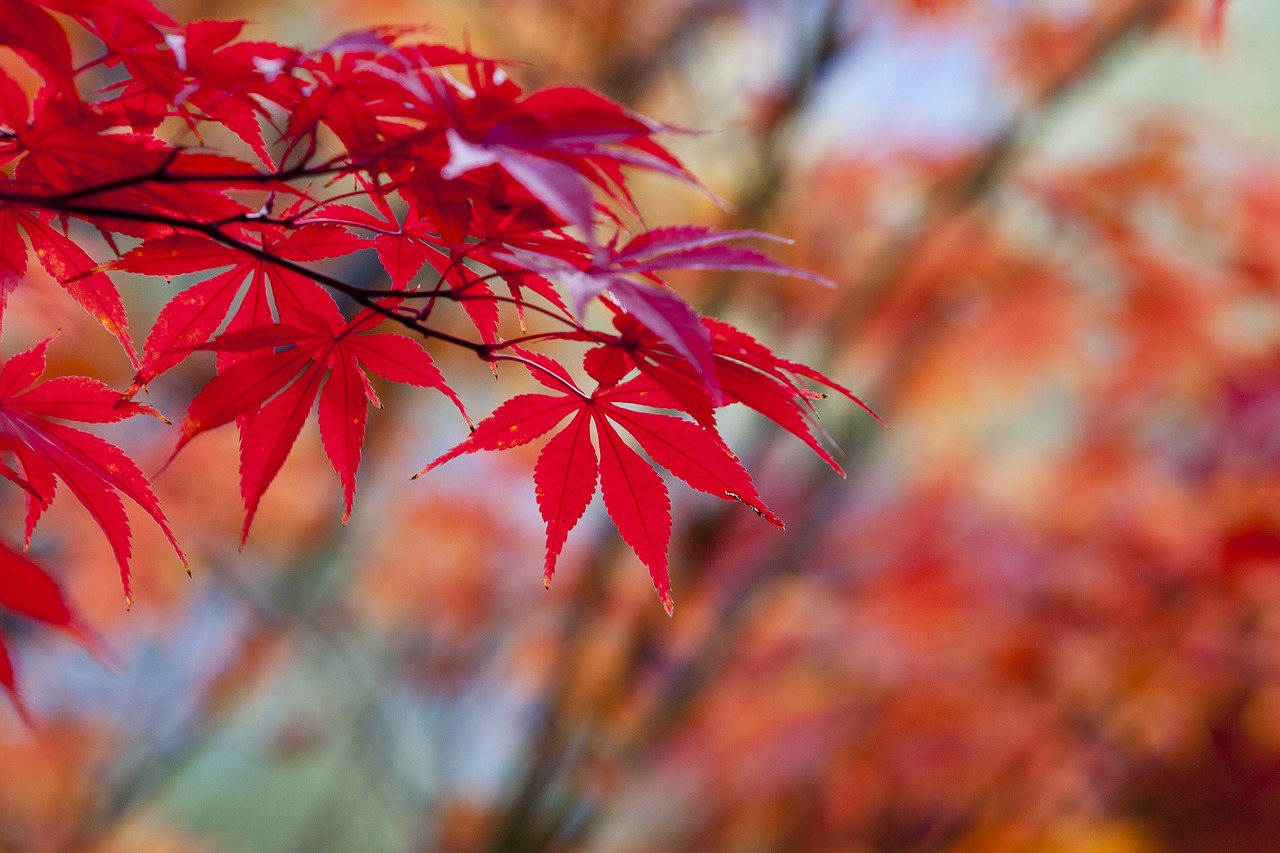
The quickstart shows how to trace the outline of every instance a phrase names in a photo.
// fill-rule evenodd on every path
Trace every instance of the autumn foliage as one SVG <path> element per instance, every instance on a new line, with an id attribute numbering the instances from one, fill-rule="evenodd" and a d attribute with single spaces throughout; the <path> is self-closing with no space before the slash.
<path id="1" fill-rule="evenodd" d="M 314 408 L 326 453 L 343 486 L 345 524 L 352 510 L 369 406 L 382 406 L 370 375 L 441 392 L 467 417 L 463 404 L 422 345 L 430 340 L 465 348 L 490 365 L 521 366 L 559 395 L 521 395 L 478 424 L 454 453 L 515 447 L 559 429 L 537 460 L 535 483 L 548 534 L 545 580 L 550 583 L 558 553 L 600 483 L 608 512 L 649 572 L 668 613 L 672 606 L 666 559 L 671 525 L 666 487 L 649 462 L 629 447 L 621 428 L 657 463 L 702 492 L 741 502 L 780 525 L 717 430 L 714 409 L 739 401 L 796 431 L 830 459 L 810 433 L 814 394 L 803 380 L 839 387 L 816 372 L 785 360 L 730 326 L 704 319 L 661 281 L 667 269 L 747 269 L 806 276 L 741 243 L 766 236 L 689 226 L 638 230 L 624 169 L 643 169 L 694 182 L 657 136 L 669 130 L 583 88 L 558 87 L 525 94 L 497 61 L 424 41 L 412 28 L 385 28 L 352 33 L 312 52 L 239 39 L 241 22 L 202 21 L 181 26 L 148 3 L 21 2 L 0 37 L 35 73 L 30 93 L 11 76 L 0 77 L 5 175 L 0 194 L 5 296 L 22 283 L 30 254 L 118 341 L 137 374 L 122 394 L 89 377 L 42 378 L 47 339 L 3 367 L 4 446 L 17 461 L 3 473 L 27 492 L 26 542 L 61 481 L 89 511 L 111 544 L 130 598 L 130 530 L 120 496 L 142 506 L 184 557 L 144 474 L 118 447 L 52 419 L 107 423 L 158 412 L 134 401 L 139 393 L 200 350 L 217 352 L 217 374 L 192 401 L 180 425 L 173 456 L 204 431 L 234 423 L 239 432 L 245 540 L 260 502 Z M 139 354 L 134 347 L 115 272 L 190 277 L 158 315 Z M 320 268 L 321 261 L 374 251 L 387 277 L 377 285 L 350 284 Z M 544 349 L 561 341 L 586 349 L 586 389 Z M 75 64 L 67 24 L 100 41 L 100 56 Z M 97 230 L 119 257 L 94 260 L 76 241 L 81 228 Z M 474 326 L 469 337 L 444 330 L 439 315 L 460 309 Z M 598 330 L 585 324 L 589 304 L 603 302 L 615 327 Z M 204 139 L 227 130 L 236 144 L 227 150 Z M 87 81 L 100 66 L 115 79 L 97 88 Z M 174 141 L 165 122 L 183 125 L 185 141 Z M 630 408 L 639 405 L 679 412 L 661 416 Z"/>
<path id="2" fill-rule="evenodd" d="M 324 3 L 304 22 L 275 7 L 175 0 L 12 0 L 0 15 L 0 459 L 7 530 L 1 553 L 0 850 L 282 850 L 1270 851 L 1280 835 L 1280 524 L 1275 414 L 1280 410 L 1280 168 L 1259 98 L 1274 11 L 1224 0 L 1123 0 L 1119 2 L 556 0 Z"/>

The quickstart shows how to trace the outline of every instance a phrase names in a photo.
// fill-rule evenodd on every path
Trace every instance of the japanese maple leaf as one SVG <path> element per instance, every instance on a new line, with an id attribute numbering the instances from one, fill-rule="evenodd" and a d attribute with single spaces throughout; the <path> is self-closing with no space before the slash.
<path id="1" fill-rule="evenodd" d="M 74 92 L 76 72 L 67 33 L 50 11 L 72 16 L 84 26 L 104 39 L 123 29 L 145 30 L 158 39 L 160 25 L 172 26 L 175 21 L 144 0 L 16 0 L 5 4 L 5 14 L 0 17 L 0 44 L 8 46 L 29 61 L 57 88 L 68 93 Z"/>
<path id="2" fill-rule="evenodd" d="M 428 263 L 439 277 L 433 286 L 446 285 L 452 290 L 485 342 L 495 342 L 498 337 L 499 309 L 493 292 L 484 279 L 473 274 L 465 264 L 466 252 L 475 250 L 473 243 L 458 247 L 445 245 L 435 222 L 411 207 L 401 219 L 395 214 L 386 200 L 375 193 L 371 197 L 377 215 L 350 206 L 338 204 L 326 206 L 316 218 L 326 222 L 339 222 L 350 227 L 372 231 L 372 244 L 395 290 L 411 290 L 412 281 Z"/>
<path id="3" fill-rule="evenodd" d="M 174 20 L 146 0 L 38 0 L 36 4 L 57 12 L 72 16 L 91 25 L 91 29 L 97 32 L 109 31 L 120 26 L 122 22 L 137 23 L 144 22 L 153 26 L 174 26 Z"/>
<path id="4" fill-rule="evenodd" d="M 168 115 L 180 116 L 194 132 L 201 121 L 217 122 L 247 143 L 264 164 L 271 165 L 271 154 L 263 139 L 259 117 L 270 121 L 271 115 L 264 103 L 274 103 L 289 112 L 294 88 L 302 86 L 286 72 L 297 63 L 297 52 L 275 44 L 263 42 L 233 42 L 245 24 L 241 21 L 195 21 L 177 31 L 150 38 L 130 30 L 104 36 L 108 53 L 104 59 L 109 65 L 119 61 L 129 72 L 129 77 L 103 90 L 117 96 L 105 105 L 108 110 L 120 112 L 137 129 L 153 129 Z"/>
<path id="5" fill-rule="evenodd" d="M 93 259 L 72 240 L 30 212 L 0 209 L 0 268 L 0 315 L 8 295 L 26 269 L 26 261 L 18 232 L 19 228 L 24 232 L 41 265 L 71 296 L 120 342 L 131 362 L 137 366 L 138 358 L 128 331 L 127 316 L 119 293 L 108 276 L 97 270 Z"/>
<path id="6" fill-rule="evenodd" d="M 0 44 L 11 48 L 43 73 L 45 77 L 61 88 L 69 90 L 74 88 L 74 77 L 72 55 L 66 32 L 55 18 L 36 3 L 19 0 L 5 5 L 5 14 L 0 17 Z"/>
<path id="7" fill-rule="evenodd" d="M 501 145 L 478 145 L 467 140 L 451 127 L 445 131 L 450 153 L 449 163 L 441 170 L 441 176 L 447 180 L 456 178 L 482 166 L 499 165 L 552 212 L 577 229 L 588 242 L 594 241 L 593 216 L 595 201 L 587 178 L 575 169 L 558 161 Z"/>
<path id="8" fill-rule="evenodd" d="M 299 315 L 315 310 L 337 310 L 334 300 L 324 288 L 300 273 L 200 235 L 178 233 L 150 239 L 110 265 L 115 270 L 166 276 L 209 271 L 232 266 L 180 292 L 162 309 L 145 343 L 142 361 L 129 393 L 135 392 L 184 359 L 213 336 L 231 313 L 229 332 L 266 326 L 276 320 L 296 324 Z M 364 249 L 365 242 L 337 224 L 310 224 L 287 233 L 274 229 L 242 235 L 244 244 L 260 246 L 277 258 L 296 263 L 312 262 Z"/>
<path id="9" fill-rule="evenodd" d="M 349 33 L 302 58 L 300 66 L 315 83 L 301 88 L 299 101 L 289 112 L 285 160 L 296 152 L 315 153 L 318 127 L 322 124 L 356 157 L 391 155 L 401 139 L 419 136 L 415 159 L 435 165 L 436 154 L 421 149 L 437 149 L 443 159 L 445 147 L 442 140 L 435 140 L 439 96 L 457 84 L 455 77 L 439 72 L 444 66 L 481 61 L 468 53 L 450 48 L 405 42 L 425 32 L 425 28 L 388 26 Z"/>
<path id="10" fill-rule="evenodd" d="M 286 156 L 293 155 L 301 144 L 308 156 L 315 151 L 317 126 L 324 124 L 350 152 L 371 153 L 382 148 L 384 124 L 378 120 L 388 110 L 399 113 L 414 106 L 425 106 L 428 93 L 414 86 L 407 75 L 399 78 L 400 85 L 379 61 L 383 55 L 392 51 L 391 36 L 367 31 L 338 40 L 302 61 L 303 68 L 323 84 L 306 88 L 308 93 L 290 112 L 288 128 L 284 137 L 289 143 Z"/>
<path id="11" fill-rule="evenodd" d="M 470 437 L 429 464 L 421 474 L 465 453 L 517 447 L 546 435 L 569 419 L 541 450 L 534 473 L 537 502 L 548 532 L 543 582 L 549 584 L 567 535 L 582 517 L 599 484 L 607 510 L 624 540 L 648 569 L 667 614 L 673 613 L 667 554 L 671 530 L 670 504 L 667 489 L 653 466 L 628 445 L 623 433 L 629 435 L 654 462 L 695 489 L 724 499 L 740 501 L 774 524 L 782 526 L 780 519 L 765 505 L 745 469 L 716 433 L 681 417 L 628 408 L 625 404 L 670 408 L 672 400 L 646 377 L 587 393 L 578 387 L 560 365 L 543 357 L 523 352 L 533 376 L 557 394 L 528 393 L 513 397 L 476 426 Z"/>
<path id="12" fill-rule="evenodd" d="M 0 607 L 67 632 L 100 656 L 103 651 L 99 640 L 93 632 L 79 620 L 67 605 L 55 580 L 32 560 L 0 543 Z M 19 714 L 28 724 L 32 724 L 32 718 L 21 698 L 13 665 L 6 648 L 4 635 L 0 633 L 0 687 L 6 691 Z"/>
<path id="13" fill-rule="evenodd" d="M 367 310 L 347 323 L 334 308 L 324 313 L 300 312 L 290 324 L 278 324 L 224 334 L 202 348 L 247 354 L 214 377 L 189 405 L 174 456 L 196 435 L 234 420 L 241 421 L 241 489 L 247 512 L 241 537 L 244 543 L 261 497 L 278 472 L 317 400 L 322 443 L 344 489 L 344 524 L 351 514 L 369 404 L 382 407 L 365 371 L 370 371 L 388 380 L 441 391 L 466 415 L 464 407 L 422 346 L 400 334 L 364 334 L 380 323 L 383 317 Z"/>
<path id="14" fill-rule="evenodd" d="M 629 209 L 633 204 L 622 188 L 620 165 L 641 167 L 698 185 L 674 156 L 651 140 L 654 133 L 673 130 L 635 115 L 600 95 L 578 87 L 557 87 L 538 91 L 521 100 L 512 100 L 519 90 L 473 76 L 475 97 L 457 97 L 453 105 L 454 125 L 445 129 L 449 158 L 439 174 L 448 181 L 479 168 L 498 165 L 556 216 L 577 228 L 586 242 L 594 244 L 593 214 L 596 206 L 592 189 L 593 183 Z"/>
<path id="15" fill-rule="evenodd" d="M 851 391 L 811 367 L 780 357 L 745 333 L 722 321 L 707 318 L 702 321 L 708 332 L 713 355 L 713 370 L 722 393 L 719 400 L 713 400 L 689 363 L 630 314 L 618 313 L 613 321 L 620 334 L 616 339 L 604 341 L 587 352 L 583 362 L 588 374 L 603 385 L 616 384 L 636 368 L 674 399 L 680 408 L 705 427 L 714 428 L 714 406 L 743 403 L 801 439 L 835 471 L 844 477 L 844 472 L 822 441 L 835 445 L 818 423 L 813 401 L 825 396 L 804 386 L 806 379 L 839 392 L 883 424 L 881 417 Z"/>
<path id="16" fill-rule="evenodd" d="M 146 477 L 126 453 L 98 436 L 59 423 L 52 418 L 99 424 L 116 422 L 141 414 L 159 415 L 149 407 L 120 400 L 120 394 L 96 379 L 78 376 L 58 377 L 39 383 L 46 366 L 46 351 L 50 338 L 11 358 L 0 367 L 0 450 L 13 454 L 18 469 L 0 462 L 0 474 L 25 488 L 27 507 L 25 538 L 29 544 L 36 523 L 53 500 L 59 480 L 71 491 L 106 535 L 120 568 L 126 599 L 131 600 L 130 578 L 131 530 L 120 495 L 127 497 L 151 515 L 185 565 L 186 558 L 176 540 Z"/>
<path id="17" fill-rule="evenodd" d="M 31 106 L 31 120 L 13 128 L 25 154 L 14 171 L 14 177 L 42 194 L 57 192 L 72 193 L 137 174 L 141 164 L 148 164 L 163 156 L 167 145 L 154 137 L 141 134 L 122 132 L 115 119 L 105 113 L 95 104 L 87 103 L 74 93 L 45 86 L 37 92 Z"/>
<path id="18" fill-rule="evenodd" d="M 678 226 L 655 229 L 639 234 L 622 247 L 597 247 L 588 265 L 582 269 L 566 258 L 546 256 L 513 247 L 505 258 L 560 282 L 569 291 L 577 316 L 582 317 L 589 302 L 607 291 L 615 302 L 693 365 L 715 399 L 719 393 L 710 340 L 701 316 L 679 296 L 661 285 L 656 273 L 670 269 L 759 271 L 805 278 L 828 286 L 832 283 L 822 277 L 784 264 L 753 248 L 734 243 L 746 239 L 779 239 L 753 231 L 718 231 L 696 226 Z"/>

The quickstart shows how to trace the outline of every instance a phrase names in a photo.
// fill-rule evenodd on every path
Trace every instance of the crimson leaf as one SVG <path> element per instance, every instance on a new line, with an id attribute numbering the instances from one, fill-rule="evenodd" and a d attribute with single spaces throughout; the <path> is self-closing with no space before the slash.
<path id="1" fill-rule="evenodd" d="M 436 389 L 447 395 L 466 417 L 462 404 L 422 346 L 405 337 L 388 333 L 364 334 L 382 319 L 368 310 L 346 323 L 334 308 L 323 313 L 299 312 L 294 325 L 281 324 L 226 333 L 203 347 L 223 353 L 245 353 L 212 379 L 189 406 L 173 456 L 198 434 L 239 419 L 241 432 L 241 489 L 246 508 L 242 544 L 247 536 L 262 495 L 278 472 L 318 397 L 321 435 L 325 450 L 344 487 L 344 524 L 352 511 L 358 466 L 363 445 L 368 405 L 381 406 L 367 378 L 366 369 L 394 382 Z"/>
<path id="2" fill-rule="evenodd" d="M 647 568 L 666 611 L 672 612 L 667 550 L 671 531 L 670 503 L 664 483 L 653 467 L 629 446 L 622 432 L 626 432 L 655 463 L 694 488 L 724 499 L 740 501 L 779 527 L 782 522 L 762 501 L 746 470 L 718 436 L 695 423 L 675 416 L 631 409 L 623 403 L 662 407 L 670 398 L 644 377 L 612 387 L 600 387 L 588 395 L 546 359 L 526 354 L 533 375 L 558 394 L 523 394 L 508 401 L 476 426 L 470 437 L 429 464 L 422 474 L 457 456 L 482 450 L 499 450 L 526 444 L 549 433 L 572 414 L 571 421 L 542 448 L 535 469 L 535 488 L 540 511 L 547 528 L 547 551 L 543 578 L 549 583 L 566 536 L 583 515 L 599 484 L 607 511 L 623 538 Z"/>
<path id="3" fill-rule="evenodd" d="M 99 437 L 51 420 L 57 418 L 90 423 L 112 423 L 141 414 L 159 415 L 148 406 L 120 401 L 118 393 L 96 379 L 77 376 L 59 377 L 38 383 L 46 365 L 45 354 L 50 338 L 0 365 L 0 448 L 13 453 L 21 473 L 5 464 L 2 475 L 22 485 L 27 493 L 26 542 L 30 541 L 35 525 L 53 499 L 58 481 L 63 482 L 84 506 L 107 537 L 119 565 L 126 599 L 131 600 L 130 580 L 131 530 L 120 495 L 128 497 L 152 517 L 185 565 L 185 557 L 174 536 L 147 479 L 129 456 Z"/>

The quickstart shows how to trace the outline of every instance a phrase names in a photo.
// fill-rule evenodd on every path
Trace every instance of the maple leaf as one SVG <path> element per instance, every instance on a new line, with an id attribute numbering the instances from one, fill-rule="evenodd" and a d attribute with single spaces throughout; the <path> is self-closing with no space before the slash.
<path id="1" fill-rule="evenodd" d="M 576 228 L 589 241 L 594 239 L 593 214 L 596 204 L 587 179 L 574 168 L 554 160 L 502 145 L 480 145 L 467 140 L 451 127 L 446 133 L 450 154 L 449 161 L 440 173 L 447 180 L 456 178 L 481 167 L 499 165 L 557 216 Z"/>
<path id="2" fill-rule="evenodd" d="M 120 495 L 126 496 L 150 515 L 185 565 L 186 559 L 147 480 L 133 460 L 115 446 L 96 436 L 51 420 L 56 418 L 87 423 L 113 423 L 141 414 L 160 416 L 153 408 L 120 400 L 120 394 L 96 379 L 79 376 L 56 377 L 39 383 L 46 366 L 46 351 L 50 338 L 7 360 L 0 369 L 0 448 L 13 454 L 21 472 L 0 462 L 0 474 L 25 488 L 27 507 L 25 541 L 29 543 L 37 522 L 54 498 L 58 480 L 67 486 L 106 535 L 119 566 L 126 599 L 131 602 L 130 572 L 131 530 Z"/>
<path id="3" fill-rule="evenodd" d="M 140 164 L 148 164 L 170 148 L 167 144 L 150 136 L 122 132 L 116 120 L 95 105 L 84 102 L 74 91 L 46 86 L 38 91 L 31 105 L 31 121 L 15 121 L 16 139 L 25 154 L 15 170 L 15 177 L 29 186 L 40 188 L 44 193 L 51 190 L 74 193 L 116 178 L 136 174 Z"/>
<path id="4" fill-rule="evenodd" d="M 717 231 L 696 225 L 653 229 L 635 236 L 624 247 L 596 247 L 585 269 L 566 258 L 548 256 L 515 247 L 498 256 L 561 282 L 569 292 L 577 316 L 583 316 L 588 302 L 607 292 L 615 302 L 693 365 L 714 399 L 719 394 L 710 339 L 701 316 L 679 296 L 662 286 L 657 271 L 677 269 L 759 271 L 805 278 L 831 287 L 828 279 L 784 264 L 753 248 L 733 244 L 744 239 L 781 239 L 753 231 Z"/>
<path id="5" fill-rule="evenodd" d="M 386 59 L 399 55 L 392 45 L 392 34 L 370 30 L 351 34 L 302 59 L 302 66 L 310 76 L 325 84 L 305 87 L 306 94 L 291 111 L 284 139 L 288 141 L 290 155 L 302 144 L 308 155 L 315 149 L 318 125 L 323 124 L 354 154 L 371 154 L 383 148 L 389 128 L 383 117 L 429 107 L 431 94 L 410 74 L 398 72 Z"/>
<path id="6" fill-rule="evenodd" d="M 842 477 L 845 473 L 822 442 L 831 440 L 818 424 L 812 401 L 823 396 L 803 386 L 803 378 L 837 391 L 883 424 L 881 417 L 851 391 L 811 367 L 780 357 L 745 333 L 724 322 L 708 318 L 703 319 L 713 354 L 712 363 L 722 396 L 714 401 L 689 363 L 631 315 L 618 312 L 613 321 L 620 334 L 614 340 L 606 340 L 587 352 L 583 362 L 588 374 L 603 385 L 617 384 L 635 368 L 670 395 L 674 407 L 685 411 L 706 429 L 714 429 L 714 406 L 743 403 L 799 438 Z"/>
<path id="7" fill-rule="evenodd" d="M 465 262 L 467 255 L 477 253 L 475 244 L 456 246 L 446 245 L 433 220 L 425 218 L 413 207 L 400 220 L 384 199 L 374 196 L 378 216 L 346 205 L 328 205 L 317 219 L 328 222 L 337 221 L 347 226 L 372 231 L 372 244 L 395 290 L 411 290 L 411 280 L 428 264 L 439 276 L 437 284 L 447 285 L 454 293 L 484 341 L 493 343 L 498 337 L 499 309 L 492 290 L 483 279 L 469 274 Z"/>
<path id="8" fill-rule="evenodd" d="M 66 32 L 54 17 L 34 3 L 25 0 L 6 4 L 5 14 L 0 17 L 0 45 L 8 46 L 45 74 L 50 81 L 61 88 L 69 90 L 74 88 L 71 51 Z"/>
<path id="9" fill-rule="evenodd" d="M 527 393 L 510 399 L 477 425 L 470 437 L 430 463 L 418 476 L 458 456 L 482 450 L 501 450 L 526 444 L 549 433 L 568 417 L 572 419 L 541 449 L 534 473 L 537 502 L 548 532 L 543 582 L 549 584 L 566 537 L 583 515 L 599 484 L 606 509 L 625 542 L 645 565 L 668 615 L 673 612 L 667 553 L 671 530 L 670 502 L 665 485 L 656 470 L 630 447 L 619 428 L 633 439 L 652 461 L 695 489 L 724 499 L 742 502 L 764 518 L 781 527 L 783 522 L 765 505 L 745 469 L 717 434 L 681 417 L 629 408 L 623 404 L 668 407 L 671 398 L 646 377 L 588 393 L 579 388 L 561 366 L 545 357 L 525 352 L 521 354 L 535 379 L 559 394 Z"/>
<path id="10" fill-rule="evenodd" d="M 173 26 L 175 22 L 171 17 L 157 9 L 149 0 L 38 0 L 39 4 L 53 10 L 73 17 L 90 25 L 90 29 L 98 33 L 110 32 L 125 23 Z"/>
<path id="11" fill-rule="evenodd" d="M 381 407 L 365 369 L 394 382 L 435 389 L 447 395 L 466 419 L 465 408 L 422 346 L 404 336 L 388 333 L 366 334 L 383 320 L 381 315 L 366 310 L 347 323 L 334 308 L 324 313 L 300 312 L 291 324 L 280 324 L 226 333 L 200 348 L 246 355 L 217 374 L 191 402 L 181 426 L 181 435 L 170 459 L 200 433 L 238 419 L 241 432 L 241 489 L 246 511 L 241 540 L 243 545 L 262 496 L 281 467 L 317 399 L 322 443 L 344 489 L 343 524 L 350 518 L 356 487 L 356 474 L 363 445 L 368 406 Z"/>
<path id="12" fill-rule="evenodd" d="M 474 95 L 465 98 L 450 90 L 449 110 L 455 121 L 444 130 L 449 156 L 439 176 L 450 181 L 475 170 L 497 165 L 561 221 L 575 227 L 588 245 L 595 245 L 594 214 L 597 207 L 591 187 L 597 186 L 627 209 L 635 209 L 621 179 L 620 166 L 637 166 L 698 185 L 674 156 L 653 141 L 653 134 L 675 130 L 632 114 L 603 96 L 578 87 L 556 87 L 538 91 L 521 100 L 515 100 L 519 92 L 506 78 L 495 84 L 495 70 L 485 77 L 473 74 Z"/>
<path id="13" fill-rule="evenodd" d="M 17 233 L 19 226 L 26 235 L 41 265 L 71 296 L 120 342 L 132 364 L 139 365 L 135 348 L 129 335 L 126 312 L 118 290 L 107 276 L 99 271 L 90 256 L 72 240 L 29 212 L 0 209 L 0 239 L 3 243 L 3 269 L 0 273 L 0 315 L 2 315 L 5 301 L 26 267 L 25 258 L 20 260 L 21 246 Z"/>
<path id="14" fill-rule="evenodd" d="M 259 117 L 270 122 L 271 114 L 263 102 L 278 104 L 284 110 L 290 109 L 298 83 L 286 72 L 297 63 L 297 52 L 266 42 L 240 42 L 229 45 L 245 25 L 243 21 L 197 21 L 177 31 L 147 37 L 130 32 L 105 36 L 107 50 L 106 64 L 123 64 L 130 76 L 104 90 L 116 96 L 104 108 L 119 112 L 136 128 L 152 129 L 168 116 L 181 117 L 194 132 L 199 122 L 212 122 L 225 127 L 250 146 L 263 164 L 271 164 L 271 154 L 263 139 Z"/>
<path id="15" fill-rule="evenodd" d="M 227 325 L 229 331 L 260 328 L 277 320 L 296 324 L 300 316 L 316 310 L 338 310 L 327 290 L 302 274 L 203 236 L 179 233 L 153 238 L 109 265 L 111 269 L 153 275 L 178 275 L 231 267 L 178 293 L 161 311 L 145 343 L 142 359 L 129 394 L 137 391 L 180 362 L 217 332 L 239 297 L 239 304 Z M 244 235 L 246 243 L 254 238 L 275 257 L 294 262 L 314 261 L 360 250 L 366 243 L 338 225 L 314 224 L 284 234 L 274 228 Z"/>
<path id="16" fill-rule="evenodd" d="M 43 569 L 32 560 L 0 543 L 0 607 L 59 629 L 73 636 L 91 651 L 100 656 L 104 653 L 100 640 L 93 631 L 83 624 L 67 605 L 55 580 Z M 21 697 L 14 668 L 6 647 L 4 635 L 0 633 L 0 687 L 6 691 L 21 718 L 30 725 L 34 722 Z"/>

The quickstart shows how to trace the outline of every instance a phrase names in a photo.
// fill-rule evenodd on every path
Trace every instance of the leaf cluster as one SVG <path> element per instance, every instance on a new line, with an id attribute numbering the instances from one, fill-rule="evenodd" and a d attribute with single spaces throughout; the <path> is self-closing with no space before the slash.
<path id="1" fill-rule="evenodd" d="M 696 182 L 659 138 L 670 129 L 581 87 L 522 91 L 501 61 L 430 42 L 415 28 L 382 28 L 349 33 L 314 51 L 241 38 L 243 21 L 176 22 L 145 0 L 16 0 L 0 25 L 0 42 L 25 64 L 0 65 L 0 318 L 9 294 L 33 273 L 28 255 L 117 340 L 136 375 L 123 392 L 86 377 L 41 379 L 48 339 L 0 367 L 0 444 L 9 460 L 0 472 L 27 493 L 26 539 L 61 483 L 86 507 L 111 544 L 129 595 L 130 532 L 121 496 L 141 506 L 184 558 L 146 477 L 120 448 L 61 422 L 111 423 L 156 412 L 133 398 L 198 351 L 217 353 L 217 373 L 188 406 L 172 454 L 207 430 L 234 424 L 240 435 L 239 472 L 246 538 L 257 508 L 314 409 L 326 453 L 344 489 L 344 523 L 352 511 L 369 407 L 382 406 L 370 376 L 440 392 L 471 420 L 427 346 L 460 347 L 494 370 L 510 361 L 551 392 L 516 396 L 474 426 L 469 437 L 424 469 L 472 451 L 502 449 L 549 437 L 533 471 L 538 504 L 547 526 L 545 580 L 599 485 L 606 509 L 672 611 L 667 562 L 672 517 L 660 468 L 699 490 L 735 502 L 780 525 L 717 429 L 716 410 L 741 402 L 795 434 L 839 471 L 814 420 L 812 382 L 852 395 L 818 372 L 783 358 L 728 324 L 702 316 L 662 280 L 668 270 L 752 270 L 821 280 L 745 244 L 768 235 L 688 226 L 645 229 L 627 184 L 628 170 L 650 171 L 696 187 Z M 175 290 L 137 350 L 115 274 L 162 276 Z M 384 281 L 359 285 L 337 276 L 323 262 L 365 251 L 375 254 Z M 97 232 L 115 254 L 94 259 L 82 235 Z M 610 328 L 588 325 L 592 305 L 601 306 Z"/>

